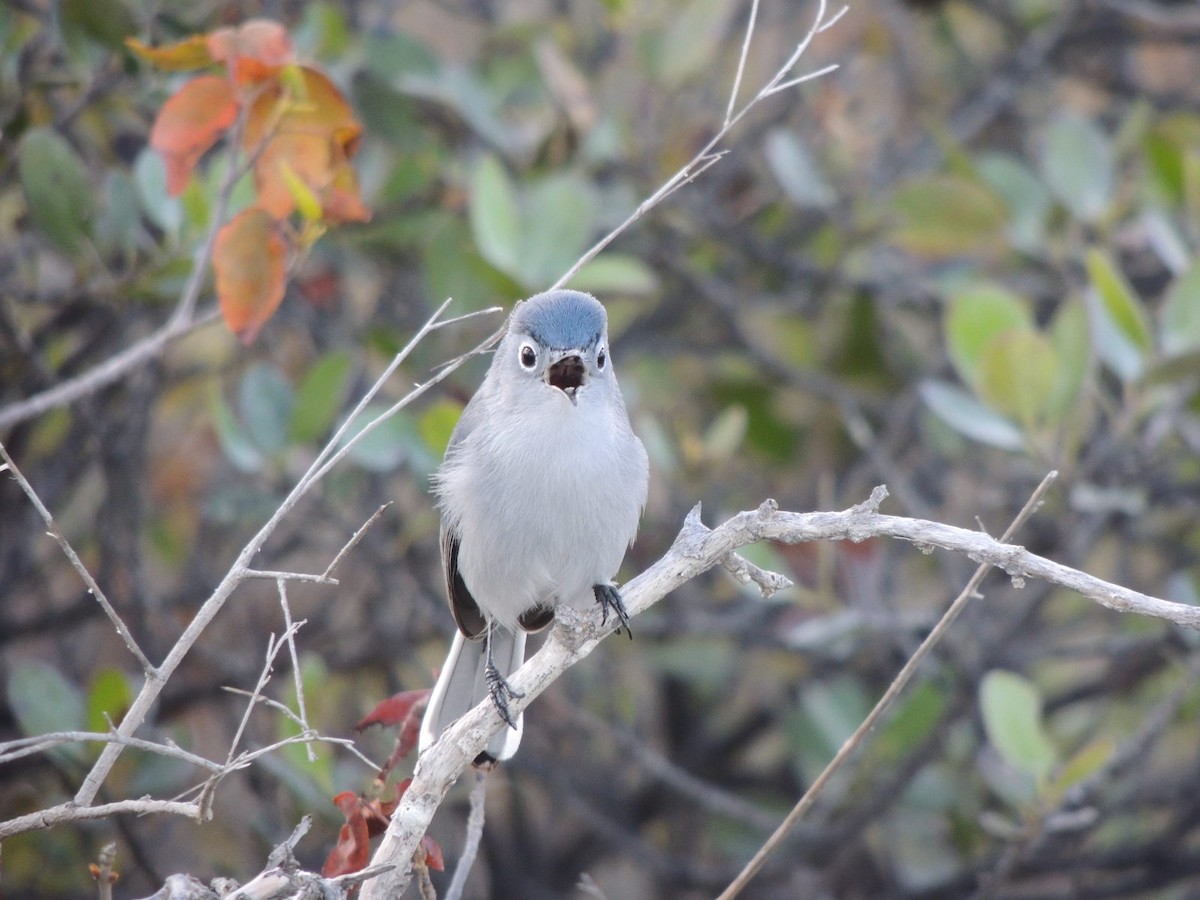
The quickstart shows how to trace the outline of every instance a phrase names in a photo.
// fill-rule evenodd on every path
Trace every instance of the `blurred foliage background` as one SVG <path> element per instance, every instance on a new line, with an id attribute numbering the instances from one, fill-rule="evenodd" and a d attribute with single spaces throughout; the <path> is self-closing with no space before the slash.
<path id="1" fill-rule="evenodd" d="M 658 558 L 695 502 L 710 524 L 772 496 L 786 509 L 845 508 L 887 483 L 887 511 L 1000 533 L 1051 467 L 1061 478 L 1019 541 L 1038 553 L 1151 594 L 1195 603 L 1200 527 L 1200 14 L 1187 0 L 863 0 L 811 46 L 801 66 L 840 70 L 761 105 L 730 139 L 731 154 L 633 228 L 572 283 L 607 302 L 622 385 L 653 464 L 651 501 L 625 576 Z M 0 428 L 5 443 L 152 657 L 158 659 L 361 391 L 445 296 L 463 313 L 538 292 L 695 152 L 721 124 L 749 6 L 744 0 L 331 2 L 10 0 L 0 12 L 0 409 L 101 363 L 167 320 L 206 226 L 224 157 L 216 151 L 179 201 L 165 197 L 161 163 L 145 148 L 149 121 L 177 81 L 138 63 L 121 47 L 126 35 L 162 43 L 255 15 L 274 16 L 347 93 L 366 128 L 357 166 L 373 221 L 329 232 L 295 275 L 281 310 L 249 349 L 214 322 L 84 401 Z M 874 543 L 754 548 L 754 559 L 792 575 L 798 587 L 764 602 L 719 573 L 688 584 L 635 623 L 636 641 L 609 641 L 532 706 L 521 753 L 490 780 L 486 837 L 468 897 L 570 897 L 585 872 L 609 898 L 706 898 L 723 888 L 862 717 L 972 570 L 968 560 Z M 907 695 L 747 892 L 746 897 L 1186 897 L 1200 890 L 1200 749 L 1196 637 L 1159 621 L 1114 614 L 1064 591 L 993 575 Z M 275 536 L 262 566 L 317 572 L 381 502 L 394 503 L 342 567 L 339 588 L 293 587 L 309 715 L 322 732 L 339 736 L 389 692 L 431 685 L 453 627 L 442 596 L 428 478 L 486 363 L 478 360 L 362 445 Z M 119 819 L 22 836 L 4 843 L 0 887 L 7 898 L 83 896 L 98 847 L 116 839 L 123 896 L 153 892 L 169 872 L 249 877 L 304 813 L 318 818 L 300 857 L 317 867 L 337 835 L 336 791 L 368 789 L 372 772 L 346 754 L 323 748 L 315 765 L 293 747 L 228 780 L 217 796 L 214 822 Z M 0 485 L 0 737 L 106 725 L 138 688 L 136 666 L 12 482 Z M 268 585 L 243 587 L 168 686 L 148 733 L 222 760 L 245 703 L 222 687 L 252 688 L 283 615 Z M 96 748 L 79 746 L 0 767 L 0 818 L 69 798 Z M 804 35 L 816 4 L 763 0 L 742 96 L 766 81 Z M 126 751 L 106 795 L 173 797 L 195 776 L 176 764 Z M 498 316 L 433 333 L 390 391 L 393 396 L 500 325 Z M 450 861 L 457 857 L 467 802 L 461 785 L 433 826 Z M 281 716 L 257 712 L 248 741 L 261 746 L 289 732 Z M 367 732 L 363 749 L 384 759 L 391 736 Z M 282 663 L 270 688 L 283 701 L 294 697 Z"/>

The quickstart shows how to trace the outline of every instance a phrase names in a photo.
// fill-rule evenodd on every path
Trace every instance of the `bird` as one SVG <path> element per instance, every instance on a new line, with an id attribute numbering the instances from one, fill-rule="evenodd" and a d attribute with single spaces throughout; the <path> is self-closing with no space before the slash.
<path id="1" fill-rule="evenodd" d="M 464 408 L 432 484 L 440 517 L 440 553 L 447 597 L 458 630 L 430 697 L 420 731 L 419 750 L 423 753 L 445 729 L 485 697 L 490 697 L 508 727 L 494 736 L 476 762 L 505 760 L 515 754 L 523 732 L 523 716 L 511 714 L 509 700 L 520 696 L 506 680 L 524 661 L 526 635 L 549 626 L 560 603 L 580 609 L 599 603 L 606 623 L 610 611 L 631 636 L 626 609 L 613 579 L 635 537 L 647 497 L 649 476 L 647 452 L 632 428 L 614 370 L 604 305 L 588 293 L 562 289 L 543 292 L 516 304 L 480 387 Z"/>

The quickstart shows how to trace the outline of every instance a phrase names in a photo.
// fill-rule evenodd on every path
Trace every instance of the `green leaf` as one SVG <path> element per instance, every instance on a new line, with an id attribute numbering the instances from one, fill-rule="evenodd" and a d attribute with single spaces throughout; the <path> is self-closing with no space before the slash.
<path id="1" fill-rule="evenodd" d="M 9 707 L 22 733 L 30 737 L 56 732 L 82 730 L 86 724 L 84 699 L 81 691 L 54 667 L 47 663 L 35 660 L 15 664 L 11 669 L 6 686 Z M 58 756 L 81 761 L 85 754 L 79 745 L 65 745 L 53 751 Z"/>
<path id="2" fill-rule="evenodd" d="M 97 732 L 107 732 L 110 728 L 110 720 L 114 725 L 119 723 L 132 702 L 133 693 L 125 673 L 113 666 L 99 670 L 92 679 L 87 698 L 87 730 Z"/>
<path id="3" fill-rule="evenodd" d="M 137 189 L 131 176 L 122 170 L 109 170 L 105 178 L 103 190 L 104 204 L 95 222 L 95 236 L 98 246 L 106 253 L 120 252 L 129 258 L 135 253 L 143 233 L 141 210 L 137 197 Z"/>
<path id="4" fill-rule="evenodd" d="M 401 32 L 371 32 L 362 37 L 363 59 L 367 70 L 389 80 L 404 74 L 435 75 L 439 68 L 437 56 L 427 45 L 416 38 Z"/>
<path id="5" fill-rule="evenodd" d="M 93 192 L 85 165 L 69 144 L 50 127 L 38 127 L 25 132 L 18 150 L 18 170 L 30 217 L 52 242 L 68 253 L 76 253 L 89 231 L 88 227 L 93 214 Z"/>
<path id="6" fill-rule="evenodd" d="M 263 467 L 264 455 L 244 430 L 218 388 L 214 385 L 210 393 L 210 407 L 217 436 L 223 451 L 234 467 L 243 472 L 257 472 Z"/>
<path id="7" fill-rule="evenodd" d="M 861 685 L 854 678 L 840 677 L 829 681 L 813 681 L 803 688 L 800 695 L 800 707 L 821 740 L 825 750 L 830 753 L 835 752 L 851 735 L 869 712 L 869 703 Z"/>
<path id="8" fill-rule="evenodd" d="M 445 453 L 453 431 L 462 413 L 462 406 L 449 400 L 442 400 L 433 404 L 424 412 L 419 421 L 419 432 L 426 446 L 436 458 L 441 458 Z"/>
<path id="9" fill-rule="evenodd" d="M 165 169 L 161 156 L 147 146 L 139 154 L 134 164 L 133 175 L 142 209 L 150 220 L 173 240 L 178 237 L 184 216 L 182 203 L 179 199 L 171 196 L 167 191 Z"/>
<path id="10" fill-rule="evenodd" d="M 414 438 L 416 430 L 405 412 L 399 412 L 382 422 L 352 446 L 348 454 L 349 458 L 363 468 L 373 472 L 386 473 L 396 470 L 405 460 L 408 446 Z M 353 439 L 369 424 L 390 407 L 379 403 L 371 403 L 361 412 L 343 438 L 343 445 Z"/>
<path id="11" fill-rule="evenodd" d="M 1036 686 L 1022 675 L 1002 670 L 992 670 L 985 675 L 980 686 L 979 701 L 985 730 L 989 741 L 1003 759 L 1016 769 L 1037 779 L 1044 779 L 1059 760 L 1059 754 L 1046 731 L 1042 718 L 1042 698 Z"/>
<path id="12" fill-rule="evenodd" d="M 979 392 L 982 400 L 1003 414 L 1014 417 L 1028 430 L 1037 426 L 1043 419 L 1059 376 L 1059 364 L 1053 345 L 1043 334 L 1032 329 L 1007 330 L 991 339 L 983 349 L 979 361 Z"/>
<path id="13" fill-rule="evenodd" d="M 1119 270 L 1103 251 L 1093 247 L 1087 254 L 1086 265 L 1090 280 L 1098 298 L 1096 322 L 1097 353 L 1125 381 L 1133 381 L 1141 375 L 1145 367 L 1146 357 L 1152 345 L 1147 315 L 1141 301 Z"/>
<path id="14" fill-rule="evenodd" d="M 1187 158 L 1200 144 L 1200 117 L 1192 113 L 1179 113 L 1162 118 L 1143 138 L 1144 155 L 1158 192 L 1167 203 L 1177 205 L 1184 203 L 1187 198 Z"/>
<path id="15" fill-rule="evenodd" d="M 730 4 L 721 0 L 693 0 L 687 6 L 671 18 L 671 24 L 658 40 L 652 64 L 657 78 L 667 87 L 677 87 L 713 64 L 718 49 L 726 35 L 726 23 L 731 11 Z"/>
<path id="16" fill-rule="evenodd" d="M 1117 267 L 1103 251 L 1093 247 L 1087 254 L 1087 270 L 1093 286 L 1097 289 L 1114 323 L 1129 340 L 1141 351 L 1149 351 L 1152 346 L 1149 324 L 1142 302 Z"/>
<path id="17" fill-rule="evenodd" d="M 898 698 L 896 707 L 885 724 L 880 729 L 874 741 L 876 751 L 885 759 L 899 759 L 911 752 L 942 720 L 949 703 L 944 691 L 930 680 L 912 686 L 907 697 Z"/>
<path id="18" fill-rule="evenodd" d="M 1115 179 L 1115 156 L 1110 139 L 1092 122 L 1072 113 L 1065 113 L 1054 119 L 1045 135 L 1040 160 L 1042 175 L 1051 191 L 1075 218 L 1092 224 L 1107 211 L 1112 197 Z"/>
<path id="19" fill-rule="evenodd" d="M 1069 299 L 1060 308 L 1050 326 L 1048 333 L 1058 361 L 1058 376 L 1046 406 L 1047 412 L 1056 417 L 1063 417 L 1075 409 L 1090 367 L 1090 339 L 1087 312 L 1084 305 L 1076 299 Z"/>
<path id="20" fill-rule="evenodd" d="M 998 285 L 984 283 L 971 286 L 952 295 L 946 305 L 944 323 L 948 352 L 961 377 L 970 385 L 977 387 L 979 383 L 979 361 L 985 347 L 991 340 L 1004 331 L 1030 329 L 1034 324 L 1028 300 Z"/>
<path id="21" fill-rule="evenodd" d="M 295 395 L 290 383 L 280 370 L 271 364 L 257 363 L 246 371 L 238 386 L 238 408 L 243 423 L 249 436 L 256 446 L 269 455 L 276 453 L 286 447 L 295 403 Z"/>
<path id="22" fill-rule="evenodd" d="M 594 228 L 595 204 L 590 187 L 585 180 L 574 174 L 552 175 L 531 185 L 525 197 L 525 207 L 522 219 L 517 268 L 511 272 L 527 289 L 537 290 L 559 278 L 581 255 Z"/>
<path id="23" fill-rule="evenodd" d="M 1037 176 L 1016 157 L 1008 154 L 992 153 L 980 157 L 976 167 L 980 178 L 1002 198 L 1010 213 L 1007 232 L 1013 246 L 1025 252 L 1036 253 L 1041 249 L 1045 231 L 1045 223 L 1052 205 L 1050 193 Z"/>
<path id="24" fill-rule="evenodd" d="M 1008 218 L 1008 213 L 1001 199 L 989 189 L 964 177 L 952 175 L 937 175 L 905 182 L 892 194 L 891 205 L 895 220 L 889 239 L 909 252 L 934 258 L 957 255 L 988 248 L 1001 236 Z"/>
<path id="25" fill-rule="evenodd" d="M 121 0 L 60 0 L 59 15 L 64 30 L 77 32 L 111 50 L 122 50 L 124 38 L 137 34 L 137 21 Z"/>
<path id="26" fill-rule="evenodd" d="M 1105 736 L 1089 742 L 1069 758 L 1055 779 L 1052 788 L 1056 795 L 1061 796 L 1077 784 L 1100 771 L 1112 756 L 1116 749 L 1113 741 Z"/>
<path id="27" fill-rule="evenodd" d="M 658 289 L 658 279 L 653 270 L 639 258 L 629 254 L 606 252 L 586 264 L 568 283 L 572 289 L 601 294 L 621 293 L 639 295 L 650 294 Z"/>
<path id="28" fill-rule="evenodd" d="M 294 44 L 302 57 L 323 59 L 334 61 L 348 53 L 350 38 L 345 12 L 339 5 L 327 0 L 305 3 L 300 23 L 292 32 Z M 364 55 L 367 61 L 374 59 L 368 50 Z"/>
<path id="29" fill-rule="evenodd" d="M 1162 343 L 1164 352 L 1173 355 L 1200 348 L 1200 260 L 1192 264 L 1183 274 L 1176 278 L 1168 290 L 1161 313 Z"/>
<path id="30" fill-rule="evenodd" d="M 318 359 L 305 375 L 297 390 L 289 430 L 290 440 L 299 443 L 305 443 L 316 440 L 327 432 L 343 400 L 351 364 L 351 357 L 348 351 L 339 351 L 329 353 Z"/>
<path id="31" fill-rule="evenodd" d="M 983 405 L 957 386 L 939 380 L 926 380 L 919 386 L 919 394 L 930 410 L 952 428 L 970 439 L 1005 450 L 1020 451 L 1025 447 L 1022 432 L 1013 422 Z"/>
<path id="32" fill-rule="evenodd" d="M 474 169 L 470 183 L 469 219 L 475 244 L 483 258 L 500 270 L 516 277 L 520 269 L 521 216 L 516 190 L 500 160 L 495 155 L 486 155 Z"/>

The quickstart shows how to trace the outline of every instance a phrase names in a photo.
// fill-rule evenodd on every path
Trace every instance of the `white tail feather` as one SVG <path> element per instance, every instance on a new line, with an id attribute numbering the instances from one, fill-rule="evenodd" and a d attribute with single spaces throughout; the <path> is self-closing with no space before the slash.
<path id="1" fill-rule="evenodd" d="M 489 695 L 484 672 L 486 663 L 486 640 L 471 641 L 456 631 L 452 645 L 431 696 L 421 727 L 419 749 L 422 753 L 438 739 L 442 731 Z M 494 626 L 491 638 L 493 661 L 506 680 L 524 661 L 526 634 L 522 631 L 513 632 L 504 627 Z M 516 730 L 506 727 L 492 739 L 486 749 L 487 754 L 498 760 L 509 759 L 518 749 L 523 729 L 523 716 L 518 716 Z"/>

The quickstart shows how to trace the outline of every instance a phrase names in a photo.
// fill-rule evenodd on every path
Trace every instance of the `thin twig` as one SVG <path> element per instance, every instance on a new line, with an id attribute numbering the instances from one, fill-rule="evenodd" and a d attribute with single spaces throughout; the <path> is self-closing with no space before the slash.
<path id="1" fill-rule="evenodd" d="M 316 575 L 317 574 L 253 569 L 247 569 L 242 572 L 244 579 L 255 579 L 279 581 L 284 580 L 335 586 L 339 584 L 338 580 L 330 577 L 326 574 Z"/>
<path id="2" fill-rule="evenodd" d="M 464 845 L 450 883 L 445 893 L 444 900 L 460 900 L 465 889 L 467 880 L 476 858 L 482 838 L 485 821 L 485 809 L 486 787 L 488 771 L 477 768 L 469 799 L 470 804 L 464 839 Z"/>
<path id="3" fill-rule="evenodd" d="M 861 745 L 902 690 L 908 685 L 920 664 L 938 643 L 965 607 L 977 594 L 978 586 L 992 567 L 988 562 L 980 565 L 945 613 L 905 664 L 879 700 L 855 731 L 841 746 L 830 762 L 812 783 L 776 830 L 760 848 L 730 885 L 718 896 L 717 900 L 730 900 L 737 896 L 762 867 L 766 860 L 781 844 L 792 827 L 812 806 L 826 785 Z M 1000 539 L 1005 544 L 1040 505 L 1042 497 L 1057 477 L 1057 471 L 1052 471 L 1042 481 Z"/>
<path id="4" fill-rule="evenodd" d="M 312 729 L 308 720 L 303 682 L 303 676 L 294 637 L 295 633 L 306 621 L 302 620 L 294 625 L 287 597 L 287 579 L 279 578 L 276 583 L 286 628 L 285 637 L 292 666 L 297 705 L 297 715 L 304 733 L 310 733 Z M 316 755 L 311 742 L 306 742 L 306 759 L 311 763 L 316 762 Z"/>
<path id="5" fill-rule="evenodd" d="M 728 127 L 731 121 L 739 92 L 751 43 L 755 28 L 759 4 L 759 0 L 752 0 L 750 12 L 737 67 L 733 85 L 730 94 L 723 124 Z"/>
<path id="6" fill-rule="evenodd" d="M 134 638 L 130 630 L 56 524 L 51 514 L 8 453 L 2 442 L 0 442 L 0 457 L 4 462 L 4 468 L 10 472 L 46 525 L 48 534 L 58 543 L 62 551 L 83 581 L 88 591 L 98 602 L 130 652 L 138 662 L 144 674 L 149 676 L 156 670 Z"/>
<path id="7" fill-rule="evenodd" d="M 693 181 L 726 155 L 727 151 L 715 151 L 719 145 L 742 119 L 761 102 L 781 88 L 780 84 L 796 65 L 814 37 L 838 21 L 847 10 L 845 6 L 826 20 L 827 0 L 820 0 L 817 12 L 807 34 L 787 61 L 744 107 L 732 114 L 744 69 L 744 56 L 739 64 L 726 115 L 721 126 L 713 136 L 696 154 L 635 208 L 627 217 L 585 251 L 569 269 L 550 286 L 551 290 L 563 287 L 586 265 L 637 222 L 682 186 Z M 503 335 L 502 327 L 475 349 L 452 361 L 457 365 L 493 346 Z M 833 71 L 838 67 L 834 64 L 814 73 L 797 78 L 790 84 L 798 84 Z M 753 9 L 743 44 L 743 55 L 747 53 L 755 24 L 756 14 Z"/>
<path id="8" fill-rule="evenodd" d="M 98 743 L 117 742 L 135 749 L 177 759 L 206 770 L 218 773 L 222 771 L 222 765 L 197 754 L 192 753 L 172 743 L 161 743 L 133 737 L 127 737 L 111 732 L 64 731 L 44 734 L 0 743 L 0 765 L 27 756 L 37 754 L 67 743 Z"/>
<path id="9" fill-rule="evenodd" d="M 337 453 L 332 451 L 343 438 L 350 424 L 415 346 L 433 327 L 448 304 L 448 299 L 426 322 L 409 343 L 402 349 L 326 445 L 306 472 L 259 530 L 245 545 L 218 585 L 199 608 L 152 677 L 148 677 L 121 722 L 117 732 L 129 736 L 142 725 L 165 684 L 236 589 L 252 570 L 251 563 L 283 519 L 332 466 L 344 457 L 350 446 L 376 424 L 377 420 L 344 444 Z M 90 805 L 122 752 L 121 744 L 110 743 L 103 750 L 75 794 L 74 802 L 80 806 Z M 392 413 L 408 404 L 435 383 L 448 375 L 452 369 L 445 369 L 424 385 L 410 391 L 388 411 Z"/>
<path id="10" fill-rule="evenodd" d="M 381 505 L 353 534 L 347 543 L 337 553 L 327 567 L 321 577 L 332 580 L 331 574 L 344 558 L 359 542 L 368 530 L 393 503 L 390 501 Z"/>

